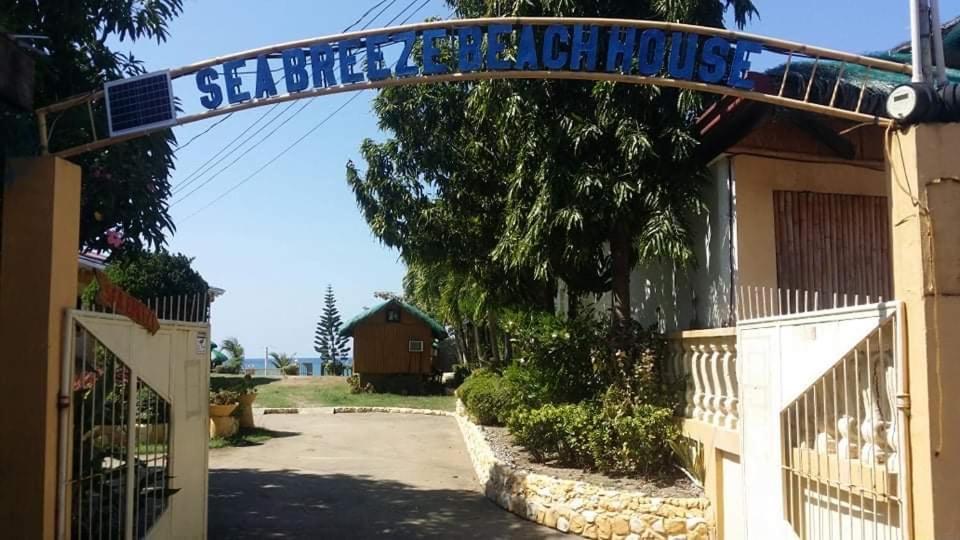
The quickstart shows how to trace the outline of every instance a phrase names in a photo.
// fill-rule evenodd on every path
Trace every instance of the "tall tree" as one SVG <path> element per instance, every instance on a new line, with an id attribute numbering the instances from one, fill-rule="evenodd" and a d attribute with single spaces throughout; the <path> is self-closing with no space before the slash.
<path id="1" fill-rule="evenodd" d="M 382 128 L 393 136 L 383 143 L 365 141 L 361 149 L 368 166 L 363 180 L 352 166 L 347 175 L 369 224 L 385 244 L 398 246 L 406 261 L 449 262 L 457 272 L 463 269 L 485 286 L 484 276 L 511 276 L 490 283 L 488 288 L 516 299 L 530 294 L 524 281 L 547 284 L 560 277 L 576 292 L 613 292 L 613 318 L 622 324 L 630 318 L 630 271 L 639 260 L 667 259 L 682 264 L 692 262 L 686 219 L 699 209 L 699 189 L 703 171 L 691 158 L 696 143 L 689 121 L 701 104 L 697 94 L 650 86 L 573 81 L 507 80 L 382 90 L 375 105 Z M 732 7 L 739 25 L 756 11 L 749 0 L 587 0 L 579 2 L 560 0 L 447 0 L 460 16 L 566 16 L 653 19 L 722 26 L 725 9 Z M 474 265 L 459 263 L 460 250 Z"/>
<path id="2" fill-rule="evenodd" d="M 126 43 L 140 39 L 165 41 L 169 34 L 169 23 L 182 12 L 182 0 L 131 1 L 127 0 L 80 0 L 68 1 L 4 0 L 0 4 L 0 32 L 44 36 L 31 44 L 38 50 L 35 101 L 37 107 L 100 88 L 107 81 L 145 72 L 143 64 L 131 54 L 120 50 Z M 80 246 L 86 249 L 111 250 L 121 247 L 158 247 L 164 245 L 166 233 L 175 230 L 166 202 L 170 194 L 169 174 L 173 167 L 175 137 L 170 129 L 72 158 L 83 169 Z M 36 155 L 40 147 L 33 114 L 0 107 L 0 161 L 8 156 Z M 83 106 L 49 117 L 51 152 L 93 140 L 88 113 Z M 102 136 L 106 131 L 103 100 L 94 105 L 97 133 Z"/>
<path id="3" fill-rule="evenodd" d="M 346 356 L 349 350 L 347 337 L 340 336 L 342 321 L 337 306 L 332 286 L 328 284 L 324 298 L 324 305 L 323 314 L 317 325 L 315 334 L 314 349 L 320 356 L 324 364 L 331 366 L 336 370 L 342 358 Z"/>

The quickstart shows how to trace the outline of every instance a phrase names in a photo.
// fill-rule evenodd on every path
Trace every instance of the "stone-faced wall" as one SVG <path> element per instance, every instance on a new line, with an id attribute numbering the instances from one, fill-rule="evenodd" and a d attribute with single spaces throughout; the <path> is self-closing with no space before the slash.
<path id="1" fill-rule="evenodd" d="M 611 540 L 705 540 L 713 537 L 713 525 L 710 520 L 710 502 L 703 498 L 663 498 L 647 497 L 640 493 L 607 489 L 588 483 L 554 478 L 546 475 L 514 469 L 496 458 L 481 428 L 469 420 L 458 401 L 456 417 L 477 476 L 488 498 L 513 513 L 546 526 L 592 539 Z"/>

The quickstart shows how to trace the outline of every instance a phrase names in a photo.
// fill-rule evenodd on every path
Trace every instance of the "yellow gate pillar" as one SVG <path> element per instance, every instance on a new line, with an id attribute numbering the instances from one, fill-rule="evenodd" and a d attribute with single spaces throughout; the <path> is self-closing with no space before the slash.
<path id="1" fill-rule="evenodd" d="M 55 530 L 58 412 L 58 395 L 60 380 L 62 322 L 65 310 L 74 307 L 77 293 L 77 259 L 79 228 L 81 172 L 79 167 L 58 158 L 43 157 L 10 161 L 4 179 L 2 226 L 2 243 L 0 247 L 0 341 L 4 371 L 0 378 L 0 534 L 6 538 L 53 539 Z"/>
<path id="2" fill-rule="evenodd" d="M 892 223 L 892 245 L 895 297 L 906 304 L 906 341 L 911 409 L 910 438 L 912 449 L 912 490 L 915 539 L 960 538 L 960 514 L 957 510 L 960 493 L 960 422 L 958 403 L 960 397 L 960 124 L 929 124 L 915 127 L 889 135 L 888 173 Z"/>

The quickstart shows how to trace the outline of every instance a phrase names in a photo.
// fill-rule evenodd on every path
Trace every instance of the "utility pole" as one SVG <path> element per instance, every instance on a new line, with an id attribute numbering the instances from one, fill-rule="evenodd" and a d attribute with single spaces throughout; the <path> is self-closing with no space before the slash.
<path id="1" fill-rule="evenodd" d="M 269 354 L 269 348 L 265 346 L 264 365 L 264 377 L 268 376 L 267 375 L 267 370 Z"/>
<path id="2" fill-rule="evenodd" d="M 913 74 L 912 81 L 916 83 L 935 83 L 940 86 L 947 83 L 939 5 L 939 0 L 910 0 L 911 40 L 911 50 Z"/>

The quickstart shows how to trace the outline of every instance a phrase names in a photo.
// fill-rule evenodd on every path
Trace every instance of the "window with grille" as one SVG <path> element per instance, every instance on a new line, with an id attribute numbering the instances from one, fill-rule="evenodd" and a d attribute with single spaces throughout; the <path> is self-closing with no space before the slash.
<path id="1" fill-rule="evenodd" d="M 423 341 L 417 340 L 409 340 L 408 351 L 411 352 L 423 352 L 424 348 Z"/>

